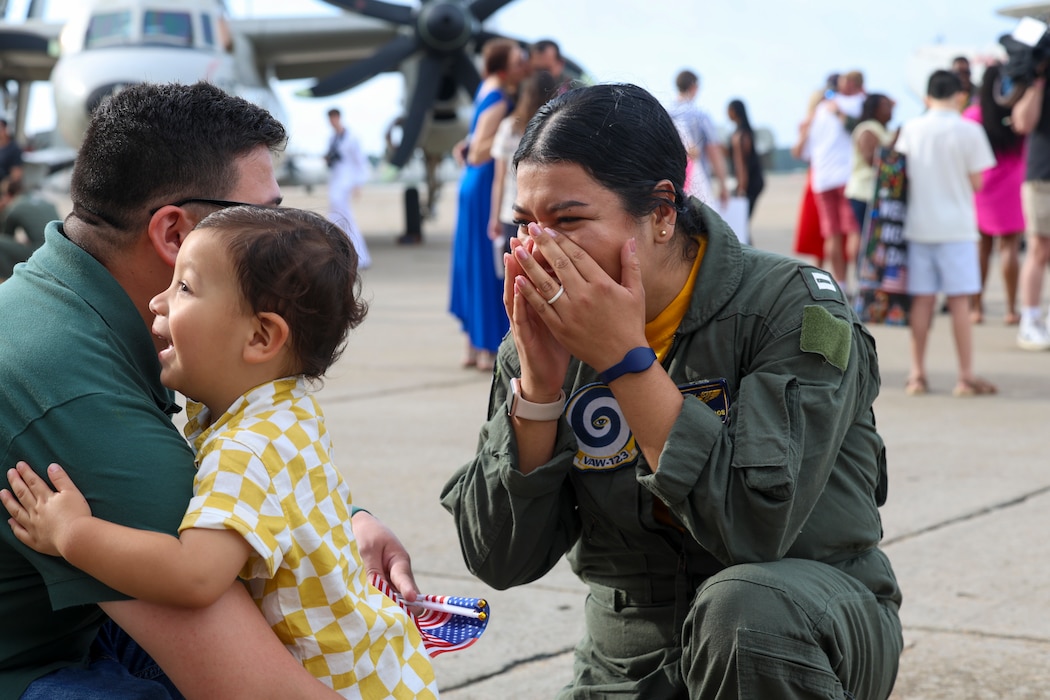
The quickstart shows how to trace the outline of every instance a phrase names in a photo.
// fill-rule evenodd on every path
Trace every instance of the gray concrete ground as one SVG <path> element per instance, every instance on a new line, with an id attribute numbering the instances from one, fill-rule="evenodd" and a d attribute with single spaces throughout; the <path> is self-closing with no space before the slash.
<path id="1" fill-rule="evenodd" d="M 1041 450 L 1050 448 L 1046 429 L 1050 415 L 1050 353 L 1026 353 L 1015 348 L 1015 329 L 1004 326 L 1002 284 L 997 268 L 990 277 L 985 324 L 974 327 L 977 370 L 1000 386 L 998 396 L 964 399 L 952 397 L 956 365 L 947 316 L 936 318 L 929 355 L 930 395 L 909 398 L 903 389 L 908 366 L 908 330 L 875 326 L 884 388 L 875 408 L 879 426 L 888 446 L 890 478 L 889 503 L 882 509 L 886 546 L 904 590 L 904 651 L 894 699 L 1049 698 L 1050 684 L 1050 465 Z M 424 592 L 481 596 L 492 602 L 492 622 L 477 645 L 435 660 L 444 697 L 450 700 L 502 698 L 548 699 L 571 678 L 572 648 L 581 633 L 584 589 L 563 563 L 540 581 L 511 591 L 493 591 L 464 569 L 450 516 L 438 505 L 438 493 L 450 473 L 473 455 L 477 430 L 485 415 L 489 377 L 460 367 L 465 341 L 447 308 L 450 239 L 455 213 L 455 183 L 446 186 L 436 218 L 425 225 L 425 243 L 401 248 L 394 241 L 403 229 L 399 187 L 375 184 L 362 191 L 355 205 L 374 260 L 363 281 L 372 309 L 320 393 L 340 463 L 356 500 L 393 527 L 412 552 L 417 580 Z M 800 175 L 773 175 L 757 207 L 752 233 L 758 246 L 789 254 L 803 179 Z M 286 190 L 287 204 L 324 210 L 324 191 Z"/>

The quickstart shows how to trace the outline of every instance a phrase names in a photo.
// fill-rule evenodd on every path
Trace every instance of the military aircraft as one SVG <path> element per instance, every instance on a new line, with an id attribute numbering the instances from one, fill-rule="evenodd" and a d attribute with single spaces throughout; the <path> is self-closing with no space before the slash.
<path id="1" fill-rule="evenodd" d="M 49 22 L 32 15 L 22 22 L 0 21 L 0 84 L 18 83 L 15 134 L 23 138 L 30 82 L 50 80 L 54 94 L 57 133 L 69 148 L 63 153 L 67 163 L 79 144 L 93 109 L 107 96 L 137 81 L 190 83 L 203 79 L 263 106 L 280 118 L 285 113 L 270 81 L 311 78 L 316 81 L 307 92 L 320 98 L 348 90 L 383 72 L 402 72 L 405 80 L 406 109 L 399 125 L 400 139 L 391 150 L 389 161 L 398 168 L 405 165 L 418 147 L 428 153 L 445 153 L 466 133 L 469 115 L 459 107 L 468 103 L 481 80 L 473 57 L 491 34 L 481 24 L 510 0 L 424 0 L 416 7 L 374 0 L 323 0 L 346 11 L 331 17 L 230 18 L 222 0 L 91 0 L 80 4 L 80 11 L 64 23 Z"/>

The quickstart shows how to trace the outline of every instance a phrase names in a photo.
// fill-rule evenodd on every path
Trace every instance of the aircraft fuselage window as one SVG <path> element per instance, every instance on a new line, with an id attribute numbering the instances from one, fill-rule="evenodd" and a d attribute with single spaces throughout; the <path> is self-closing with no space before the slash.
<path id="1" fill-rule="evenodd" d="M 131 31 L 132 27 L 130 10 L 121 12 L 105 13 L 96 14 L 91 17 L 85 40 L 85 48 L 98 48 L 131 44 Z"/>
<path id="2" fill-rule="evenodd" d="M 214 39 L 211 14 L 205 13 L 201 15 L 202 37 L 202 41 L 206 47 L 211 48 L 214 46 Z"/>
<path id="3" fill-rule="evenodd" d="M 193 44 L 192 25 L 190 13 L 180 12 L 147 10 L 144 14 L 143 25 L 143 42 L 147 44 L 162 44 L 172 46 L 180 46 L 191 47 Z"/>

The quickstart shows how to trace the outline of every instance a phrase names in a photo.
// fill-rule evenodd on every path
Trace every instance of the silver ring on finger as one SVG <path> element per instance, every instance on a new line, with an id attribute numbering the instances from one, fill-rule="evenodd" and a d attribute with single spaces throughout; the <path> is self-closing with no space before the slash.
<path id="1" fill-rule="evenodd" d="M 563 294 L 565 290 L 564 286 L 561 285 L 555 295 L 545 302 L 549 305 L 553 305 Z"/>

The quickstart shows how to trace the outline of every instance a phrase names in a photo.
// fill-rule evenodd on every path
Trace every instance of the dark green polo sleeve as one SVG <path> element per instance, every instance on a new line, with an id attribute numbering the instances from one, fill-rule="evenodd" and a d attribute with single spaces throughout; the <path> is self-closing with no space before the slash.
<path id="1" fill-rule="evenodd" d="M 60 463 L 86 498 L 94 516 L 131 527 L 175 534 L 191 496 L 194 471 L 192 450 L 162 410 L 142 396 L 127 393 L 104 396 L 100 394 L 84 396 L 52 409 L 44 419 L 34 421 L 12 445 L 4 464 L 24 459 L 41 475 L 51 461 Z M 43 577 L 54 609 L 126 598 L 59 558 L 38 554 L 18 543 L 26 559 Z"/>

